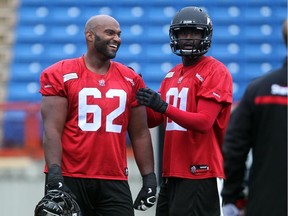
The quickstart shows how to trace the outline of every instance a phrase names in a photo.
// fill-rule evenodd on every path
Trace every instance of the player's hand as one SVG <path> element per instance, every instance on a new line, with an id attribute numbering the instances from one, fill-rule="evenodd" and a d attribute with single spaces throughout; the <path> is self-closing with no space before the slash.
<path id="1" fill-rule="evenodd" d="M 143 185 L 134 203 L 134 208 L 138 210 L 144 211 L 151 207 L 155 204 L 156 200 L 156 194 L 157 186 L 157 182 L 155 173 L 150 173 L 150 174 L 143 176 Z"/>
<path id="2" fill-rule="evenodd" d="M 66 192 L 70 194 L 71 195 L 73 195 L 71 191 L 64 183 L 64 179 L 62 175 L 61 167 L 58 165 L 54 164 L 50 166 L 48 170 L 47 182 L 46 186 L 47 190 L 61 190 Z"/>
<path id="3" fill-rule="evenodd" d="M 149 88 L 141 88 L 136 94 L 136 98 L 139 104 L 147 106 L 151 108 L 155 111 L 162 113 L 162 114 L 166 112 L 168 104 L 164 101 L 158 93 Z"/>
<path id="4" fill-rule="evenodd" d="M 231 203 L 227 203 L 229 204 L 225 204 L 223 207 L 223 215 L 226 216 L 240 216 L 240 212 L 238 208 L 236 207 L 237 206 Z"/>

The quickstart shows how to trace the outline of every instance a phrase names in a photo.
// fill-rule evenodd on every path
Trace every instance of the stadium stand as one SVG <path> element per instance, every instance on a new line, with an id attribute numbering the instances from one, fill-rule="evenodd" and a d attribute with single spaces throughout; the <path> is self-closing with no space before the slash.
<path id="1" fill-rule="evenodd" d="M 157 90 L 166 72 L 181 59 L 174 55 L 170 50 L 168 30 L 171 18 L 178 9 L 192 4 L 203 8 L 208 11 L 214 23 L 213 44 L 207 55 L 213 55 L 227 65 L 233 77 L 234 83 L 234 102 L 240 100 L 247 83 L 257 77 L 280 65 L 285 55 L 285 51 L 280 32 L 281 24 L 287 15 L 287 0 L 237 0 L 233 1 L 223 0 L 184 0 L 180 1 L 166 0 L 99 0 L 95 1 L 89 0 L 20 0 L 16 11 L 17 21 L 15 28 L 15 40 L 13 44 L 13 57 L 8 71 L 7 82 L 7 93 L 4 99 L 7 103 L 19 102 L 38 103 L 40 99 L 38 91 L 38 85 L 39 76 L 43 68 L 61 59 L 81 56 L 86 50 L 83 31 L 85 21 L 91 16 L 97 14 L 108 14 L 113 16 L 120 22 L 122 29 L 122 44 L 115 60 L 120 61 L 127 65 L 132 66 L 137 72 L 141 73 L 147 85 Z M 24 131 L 24 116 L 17 113 L 3 116 L 4 128 L 4 141 L 9 138 L 9 143 L 13 142 L 11 133 L 19 133 L 16 143 L 23 142 L 25 135 L 19 131 Z M 17 126 L 12 131 L 10 125 L 22 124 L 22 128 Z M 12 119 L 17 119 L 18 123 L 11 123 Z"/>
<path id="2" fill-rule="evenodd" d="M 10 64 L 12 55 L 11 50 L 11 46 L 13 45 L 14 39 L 14 27 L 16 23 L 16 12 L 17 0 L 1 0 L 0 3 L 0 69 L 1 67 L 0 74 L 0 102 L 4 100 L 6 89 L 6 84 L 8 77 L 9 66 Z"/>

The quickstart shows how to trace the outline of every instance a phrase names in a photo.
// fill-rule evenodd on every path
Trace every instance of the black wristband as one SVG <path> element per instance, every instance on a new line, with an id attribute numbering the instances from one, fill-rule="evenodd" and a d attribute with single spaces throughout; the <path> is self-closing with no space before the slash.
<path id="1" fill-rule="evenodd" d="M 147 186 L 151 187 L 149 186 L 153 187 L 157 186 L 157 182 L 155 173 L 154 172 L 143 176 L 142 175 L 143 182 L 143 186 Z"/>
<path id="2" fill-rule="evenodd" d="M 167 104 L 164 100 L 163 102 L 158 110 L 159 110 L 159 112 L 163 114 L 167 111 L 168 103 Z"/>
<path id="3" fill-rule="evenodd" d="M 48 173 L 54 175 L 62 175 L 62 171 L 60 166 L 56 164 L 52 164 L 48 169 Z"/>

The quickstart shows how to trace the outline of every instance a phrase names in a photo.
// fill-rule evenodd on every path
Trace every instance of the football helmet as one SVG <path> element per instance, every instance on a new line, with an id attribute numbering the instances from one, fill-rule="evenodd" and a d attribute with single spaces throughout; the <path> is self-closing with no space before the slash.
<path id="1" fill-rule="evenodd" d="M 82 215 L 80 209 L 80 208 L 76 201 L 67 193 L 63 191 L 59 190 L 49 190 L 47 193 L 40 201 L 36 206 L 34 213 L 34 216 L 80 216 Z"/>
<path id="2" fill-rule="evenodd" d="M 174 54 L 181 56 L 187 56 L 198 57 L 203 55 L 207 52 L 211 45 L 212 39 L 213 25 L 211 20 L 207 13 L 200 8 L 196 7 L 189 6 L 191 7 L 185 7 L 176 13 L 171 23 L 169 31 L 170 41 L 170 45 L 172 50 Z M 202 39 L 182 39 L 178 37 L 178 33 L 183 28 L 191 28 L 202 31 Z M 180 41 L 190 43 L 191 49 L 186 49 L 182 47 Z"/>

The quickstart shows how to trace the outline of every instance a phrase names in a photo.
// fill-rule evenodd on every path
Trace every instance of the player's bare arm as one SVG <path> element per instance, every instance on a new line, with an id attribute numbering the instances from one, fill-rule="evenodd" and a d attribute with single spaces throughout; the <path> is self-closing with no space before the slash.
<path id="1" fill-rule="evenodd" d="M 148 128 L 147 121 L 146 110 L 144 106 L 139 106 L 135 108 L 132 108 L 131 113 L 131 117 L 129 123 L 128 130 L 132 144 L 133 149 L 136 162 L 140 171 L 142 178 L 143 185 L 134 202 L 133 206 L 135 209 L 144 211 L 151 207 L 155 204 L 156 200 L 156 193 L 157 183 L 156 176 L 154 172 L 154 161 L 152 144 L 150 132 Z"/>
<path id="2" fill-rule="evenodd" d="M 144 106 L 137 106 L 139 107 L 132 108 L 131 111 L 131 117 L 129 123 L 128 130 L 131 141 L 136 162 L 139 168 L 140 172 L 142 176 L 150 173 L 154 172 L 154 159 L 152 146 L 151 137 L 148 127 L 147 122 L 146 111 Z"/>
<path id="3" fill-rule="evenodd" d="M 41 114 L 43 119 L 44 131 L 45 131 L 43 145 L 45 152 L 45 158 L 47 166 L 49 167 L 53 164 L 61 165 L 62 150 L 61 139 L 62 133 L 66 119 L 67 113 L 67 99 L 63 97 L 57 96 L 43 96 L 42 101 L 41 110 Z"/>

